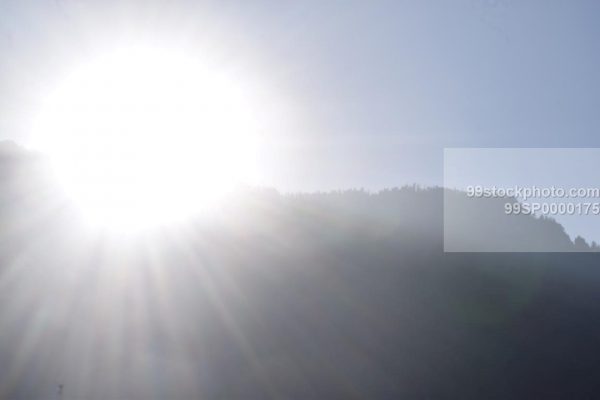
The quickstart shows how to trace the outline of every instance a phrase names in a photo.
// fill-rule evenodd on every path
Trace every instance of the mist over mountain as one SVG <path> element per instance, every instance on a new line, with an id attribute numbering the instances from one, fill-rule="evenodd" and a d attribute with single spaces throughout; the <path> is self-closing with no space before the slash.
<path id="1" fill-rule="evenodd" d="M 537 249 L 555 249 L 566 253 L 443 253 L 443 188 L 406 187 L 371 194 L 360 190 L 284 195 L 270 189 L 244 188 L 211 216 L 123 238 L 86 228 L 46 168 L 42 157 L 5 142 L 0 150 L 0 397 L 14 399 L 52 398 L 59 391 L 63 399 L 139 399 L 326 398 L 330 399 L 455 398 L 591 398 L 600 377 L 593 345 L 599 336 L 600 272 L 596 254 L 569 252 L 590 249 L 582 238 L 574 242 L 554 220 L 528 216 L 500 223 L 497 214 L 503 212 L 499 202 L 483 200 L 467 211 L 479 217 L 481 224 L 465 227 L 465 231 L 511 248 L 525 242 Z"/>

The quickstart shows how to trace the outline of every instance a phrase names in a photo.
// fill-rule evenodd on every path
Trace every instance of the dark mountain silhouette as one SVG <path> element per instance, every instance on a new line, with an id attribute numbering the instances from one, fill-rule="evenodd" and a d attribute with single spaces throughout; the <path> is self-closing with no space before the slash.
<path id="1" fill-rule="evenodd" d="M 59 392 L 63 399 L 216 399 L 311 398 L 420 399 L 593 398 L 599 387 L 600 370 L 593 346 L 600 336 L 600 271 L 595 253 L 567 253 L 589 247 L 582 239 L 571 242 L 560 225 L 551 220 L 528 217 L 498 226 L 492 233 L 476 225 L 469 228 L 510 245 L 526 240 L 539 242 L 539 248 L 559 248 L 566 253 L 443 253 L 443 189 L 408 187 L 371 194 L 361 191 L 284 195 L 268 189 L 245 189 L 211 217 L 130 237 L 114 237 L 85 229 L 68 203 L 41 167 L 42 158 L 4 144 L 0 150 L 0 397 L 15 399 L 51 398 Z M 468 211 L 493 222 L 497 204 L 483 201 Z"/>

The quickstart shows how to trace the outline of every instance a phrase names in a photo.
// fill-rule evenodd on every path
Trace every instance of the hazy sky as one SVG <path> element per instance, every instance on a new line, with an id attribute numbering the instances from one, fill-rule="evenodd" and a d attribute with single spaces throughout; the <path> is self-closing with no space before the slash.
<path id="1" fill-rule="evenodd" d="M 599 1 L 420 1 L 271 1 L 173 2 L 48 1 L 1 0 L 0 11 L 0 137 L 27 141 L 28 121 L 42 91 L 72 62 L 98 48 L 134 38 L 197 47 L 206 57 L 243 76 L 259 90 L 275 94 L 276 104 L 264 104 L 276 121 L 268 128 L 269 146 L 264 150 L 265 164 L 269 166 L 264 182 L 285 189 L 318 189 L 352 187 L 378 188 L 412 182 L 441 183 L 443 147 L 600 147 L 600 100 Z"/>

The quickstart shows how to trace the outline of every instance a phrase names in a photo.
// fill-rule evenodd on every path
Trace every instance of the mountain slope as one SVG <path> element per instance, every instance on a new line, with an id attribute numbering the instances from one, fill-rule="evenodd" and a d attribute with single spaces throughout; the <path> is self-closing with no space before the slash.
<path id="1" fill-rule="evenodd" d="M 591 398 L 600 378 L 592 346 L 600 332 L 597 316 L 600 305 L 600 275 L 595 254 L 577 253 L 442 253 L 442 189 L 401 188 L 374 195 L 359 191 L 287 195 L 268 190 L 247 189 L 210 220 L 201 220 L 131 238 L 115 238 L 84 229 L 59 191 L 33 168 L 27 155 L 15 156 L 18 162 L 2 159 L 0 222 L 0 397 L 19 399 L 49 398 L 63 384 L 64 399 L 263 398 L 474 398 Z M 511 236 L 536 232 L 570 251 L 573 245 L 556 222 L 529 218 Z"/>

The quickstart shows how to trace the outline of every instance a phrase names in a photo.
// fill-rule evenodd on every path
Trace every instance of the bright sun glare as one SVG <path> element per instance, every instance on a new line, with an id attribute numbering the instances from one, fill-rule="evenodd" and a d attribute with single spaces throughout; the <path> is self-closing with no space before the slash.
<path id="1" fill-rule="evenodd" d="M 209 68 L 199 60 L 182 53 L 142 47 L 115 50 L 91 59 L 71 70 L 47 97 L 36 121 L 34 146 L 49 154 L 59 178 L 72 198 L 91 222 L 112 228 L 134 229 L 181 219 L 210 208 L 237 183 L 249 179 L 254 167 L 254 116 L 251 103 L 237 82 L 218 70 Z"/>

